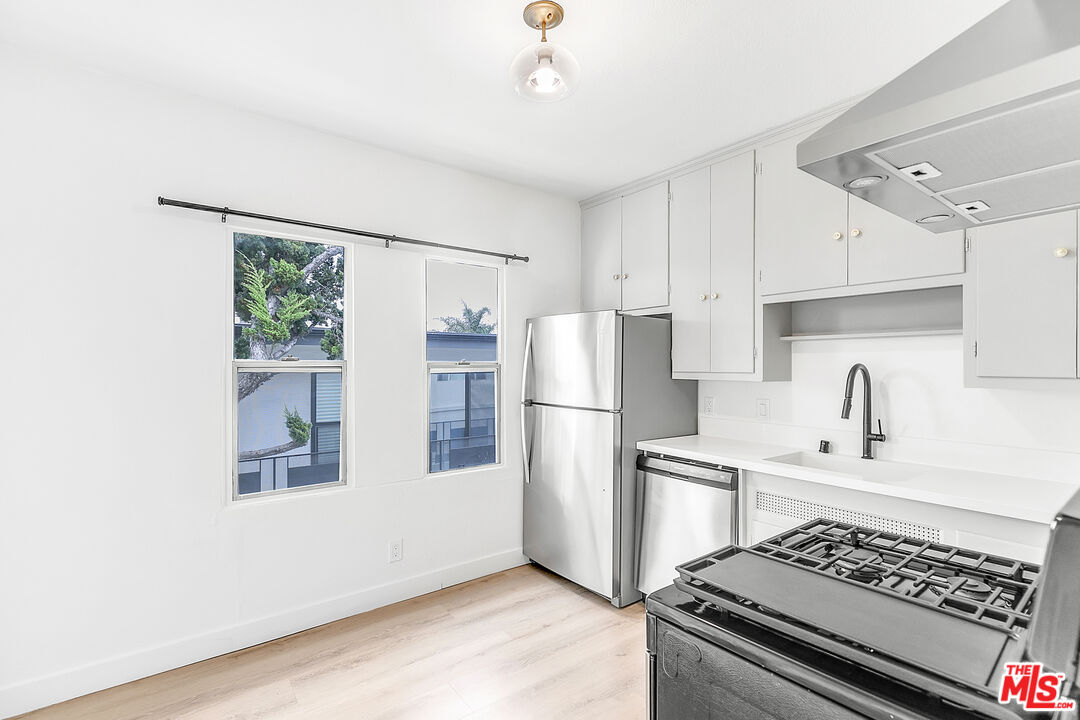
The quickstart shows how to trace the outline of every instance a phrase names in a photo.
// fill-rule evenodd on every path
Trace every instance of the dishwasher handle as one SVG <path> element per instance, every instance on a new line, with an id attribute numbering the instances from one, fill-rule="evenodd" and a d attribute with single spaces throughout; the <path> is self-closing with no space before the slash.
<path id="1" fill-rule="evenodd" d="M 637 463 L 637 469 L 642 472 L 681 480 L 729 491 L 736 491 L 738 487 L 738 469 L 690 461 L 644 454 L 639 456 Z"/>

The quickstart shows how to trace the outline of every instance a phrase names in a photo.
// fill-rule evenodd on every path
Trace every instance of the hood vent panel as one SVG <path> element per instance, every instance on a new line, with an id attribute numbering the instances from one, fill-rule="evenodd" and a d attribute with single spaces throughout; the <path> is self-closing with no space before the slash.
<path id="1" fill-rule="evenodd" d="M 912 222 L 931 215 L 949 214 L 947 221 L 922 226 L 937 233 L 1080 206 L 1080 3 L 1076 0 L 1013 0 L 798 144 L 798 167 L 841 188 L 855 177 L 883 173 L 891 179 L 871 187 L 845 188 L 850 192 Z"/>
<path id="2" fill-rule="evenodd" d="M 944 194 L 945 202 L 956 205 L 964 205 L 970 202 L 981 201 L 990 207 L 984 210 L 966 213 L 978 224 L 1003 221 L 1033 214 L 1042 214 L 1059 211 L 1078 206 L 1080 195 L 1080 162 L 1048 170 L 1015 176 Z"/>
<path id="3" fill-rule="evenodd" d="M 1080 158 L 1080 91 L 964 125 L 877 152 L 877 156 L 888 166 L 902 168 L 927 161 L 942 173 L 939 177 L 921 180 L 921 184 L 933 192 L 940 192 L 1054 166 Z"/>

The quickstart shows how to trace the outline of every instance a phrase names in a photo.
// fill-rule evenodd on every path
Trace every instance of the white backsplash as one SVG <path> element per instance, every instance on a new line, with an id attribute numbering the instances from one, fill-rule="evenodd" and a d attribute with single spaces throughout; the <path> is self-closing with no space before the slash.
<path id="1" fill-rule="evenodd" d="M 792 382 L 771 383 L 712 381 L 699 383 L 699 413 L 705 396 L 714 398 L 714 416 L 699 416 L 699 433 L 817 450 L 819 440 L 830 440 L 834 454 L 861 455 L 860 435 L 862 400 L 861 380 L 857 380 L 850 420 L 840 419 L 846 373 L 856 361 L 868 366 L 873 384 L 874 429 L 880 417 L 888 442 L 873 444 L 878 458 L 1058 480 L 1080 484 L 1080 385 L 1051 390 L 1031 390 L 963 388 L 962 339 L 958 336 L 796 341 L 792 349 Z M 758 418 L 758 399 L 769 399 L 769 419 Z"/>

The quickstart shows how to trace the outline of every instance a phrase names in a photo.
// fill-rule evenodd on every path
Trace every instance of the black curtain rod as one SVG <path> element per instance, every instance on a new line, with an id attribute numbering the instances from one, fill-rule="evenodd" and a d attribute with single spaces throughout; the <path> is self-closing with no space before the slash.
<path id="1" fill-rule="evenodd" d="M 318 223 L 233 209 L 226 207 L 219 207 L 170 199 L 158 196 L 158 205 L 176 207 L 220 214 L 223 224 L 229 215 L 258 219 L 358 236 L 384 240 L 388 249 L 392 242 L 410 244 L 502 258 L 509 264 L 510 259 L 529 263 L 529 257 L 439 243 Z"/>

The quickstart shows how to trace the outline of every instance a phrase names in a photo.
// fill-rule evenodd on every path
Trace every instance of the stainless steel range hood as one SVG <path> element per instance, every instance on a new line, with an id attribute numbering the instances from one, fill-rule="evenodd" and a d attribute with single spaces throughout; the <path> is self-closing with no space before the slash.
<path id="1" fill-rule="evenodd" d="M 1012 0 L 885 86 L 880 88 L 798 145 L 797 162 L 801 169 L 936 233 L 1080 207 L 1080 0 Z"/>

